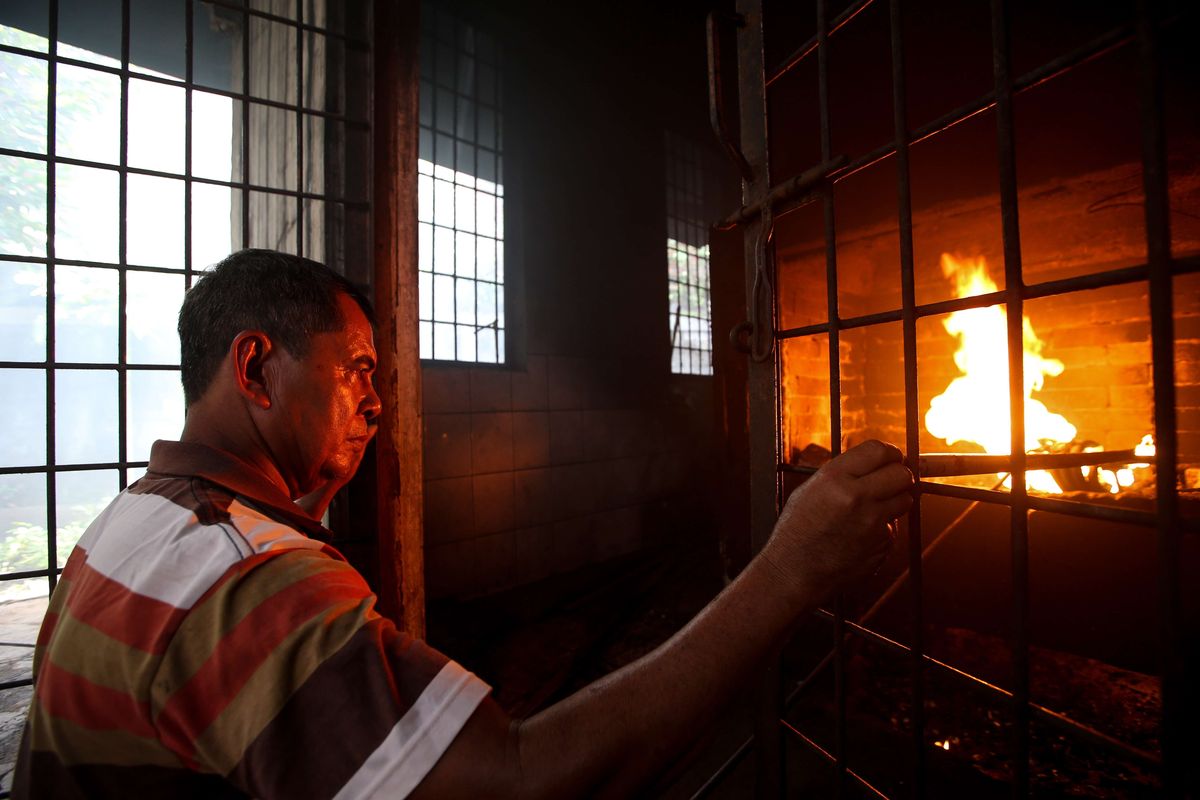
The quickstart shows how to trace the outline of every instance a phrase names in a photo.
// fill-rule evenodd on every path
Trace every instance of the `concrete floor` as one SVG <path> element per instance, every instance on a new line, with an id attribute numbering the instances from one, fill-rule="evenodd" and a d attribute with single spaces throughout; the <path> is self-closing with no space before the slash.
<path id="1" fill-rule="evenodd" d="M 32 673 L 33 647 L 48 603 L 47 597 L 0 603 L 0 683 L 30 677 Z M 25 715 L 32 693 L 31 686 L 0 692 L 0 790 L 8 791 L 11 787 L 13 766 L 15 762 Z"/>

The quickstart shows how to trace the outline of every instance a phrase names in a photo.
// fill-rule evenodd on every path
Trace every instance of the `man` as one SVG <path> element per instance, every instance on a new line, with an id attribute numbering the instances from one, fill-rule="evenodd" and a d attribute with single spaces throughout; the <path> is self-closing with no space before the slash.
<path id="1" fill-rule="evenodd" d="M 371 382 L 376 357 L 368 302 L 345 280 L 313 261 L 252 249 L 229 256 L 187 294 L 179 319 L 187 419 L 180 442 L 156 442 L 146 476 L 118 497 L 89 528 L 72 554 L 50 605 L 35 655 L 35 691 L 17 768 L 14 797 L 396 797 L 433 798 L 627 796 L 650 781 L 733 694 L 803 613 L 845 580 L 874 568 L 890 544 L 888 521 L 908 509 L 911 480 L 895 448 L 871 441 L 832 461 L 790 497 L 770 541 L 739 577 L 692 622 L 656 651 L 526 721 L 508 719 L 479 679 L 377 615 L 365 581 L 326 543 L 328 534 L 316 520 L 358 467 L 381 406 Z"/>

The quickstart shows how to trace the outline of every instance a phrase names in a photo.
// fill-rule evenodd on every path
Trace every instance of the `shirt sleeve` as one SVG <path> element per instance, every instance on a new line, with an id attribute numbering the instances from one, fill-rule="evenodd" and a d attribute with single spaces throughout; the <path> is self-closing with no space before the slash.
<path id="1" fill-rule="evenodd" d="M 420 641 L 402 633 L 374 611 L 375 598 L 359 574 L 347 564 L 316 550 L 297 550 L 247 558 L 197 604 L 182 623 L 162 661 L 151 692 L 155 722 L 162 740 L 194 770 L 223 774 L 241 790 L 258 797 L 404 797 L 416 787 L 442 755 L 491 689 L 474 675 Z"/>

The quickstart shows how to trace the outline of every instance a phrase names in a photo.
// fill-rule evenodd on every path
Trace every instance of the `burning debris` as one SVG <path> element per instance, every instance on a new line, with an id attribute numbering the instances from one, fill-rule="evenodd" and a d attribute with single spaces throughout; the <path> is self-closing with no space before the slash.
<path id="1" fill-rule="evenodd" d="M 960 339 L 954 359 L 961 375 L 953 379 L 943 393 L 933 398 L 924 419 L 927 431 L 950 445 L 977 445 L 986 454 L 1006 456 L 1010 453 L 1011 435 L 1008 383 L 1007 313 L 1001 305 L 955 311 L 942 322 L 947 331 Z M 1030 467 L 1040 462 L 1051 468 L 1026 471 L 1027 489 L 1059 495 L 1065 490 L 1118 492 L 1153 478 L 1149 462 L 1155 455 L 1153 438 L 1148 434 L 1131 452 L 1107 453 L 1099 443 L 1077 439 L 1078 429 L 1063 415 L 1052 411 L 1032 394 L 1041 390 L 1047 378 L 1060 376 L 1067 367 L 1061 360 L 1044 356 L 1044 343 L 1039 339 L 1028 317 L 1023 317 L 1025 449 L 1027 453 L 1054 457 L 1049 459 L 1030 459 Z M 955 281 L 957 298 L 971 297 L 998 291 L 983 258 L 960 259 L 945 253 L 940 260 L 944 276 Z M 932 463 L 938 456 L 925 456 L 934 475 L 979 474 L 986 470 L 962 465 L 955 468 Z M 1004 487 L 1011 488 L 1011 478 L 1005 469 L 995 470 Z M 1070 454 L 1097 454 L 1092 458 L 1056 458 Z M 1131 460 L 1145 457 L 1146 462 Z"/>

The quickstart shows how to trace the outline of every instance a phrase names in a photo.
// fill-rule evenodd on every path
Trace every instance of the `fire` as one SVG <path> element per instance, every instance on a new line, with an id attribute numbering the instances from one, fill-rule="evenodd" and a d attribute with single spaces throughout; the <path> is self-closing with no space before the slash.
<path id="1" fill-rule="evenodd" d="M 943 323 L 946 330 L 961 341 L 953 359 L 962 375 L 954 379 L 943 393 L 933 399 L 924 419 L 930 433 L 952 445 L 958 442 L 974 442 L 991 454 L 1008 454 L 1011 446 L 1006 312 L 1000 305 L 954 312 Z M 1025 448 L 1029 451 L 1072 441 L 1078 431 L 1064 416 L 1050 411 L 1031 395 L 1043 387 L 1046 376 L 1058 376 L 1065 369 L 1063 361 L 1042 357 L 1043 345 L 1026 316 L 1023 320 L 1024 369 Z M 941 260 L 942 274 L 955 280 L 957 297 L 969 297 L 996 291 L 998 287 L 989 276 L 984 258 L 960 260 L 943 253 Z M 1058 494 L 1062 490 L 1049 472 L 1031 471 L 1026 474 L 1028 488 Z"/>

